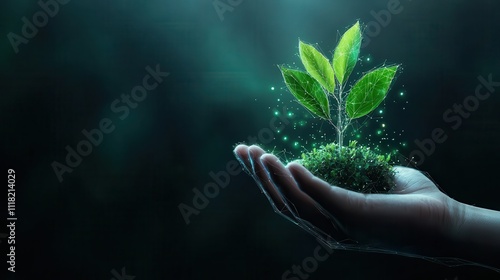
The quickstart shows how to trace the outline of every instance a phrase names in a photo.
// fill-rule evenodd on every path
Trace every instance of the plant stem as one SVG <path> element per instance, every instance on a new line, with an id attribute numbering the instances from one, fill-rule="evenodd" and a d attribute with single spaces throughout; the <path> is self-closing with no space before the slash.
<path id="1" fill-rule="evenodd" d="M 342 83 L 339 88 L 339 92 L 338 93 L 339 95 L 337 100 L 338 102 L 338 112 L 337 129 L 337 133 L 339 149 L 343 146 L 343 134 L 342 115 L 342 109 L 343 101 L 342 97 L 343 91 L 342 93 L 343 89 Z"/>

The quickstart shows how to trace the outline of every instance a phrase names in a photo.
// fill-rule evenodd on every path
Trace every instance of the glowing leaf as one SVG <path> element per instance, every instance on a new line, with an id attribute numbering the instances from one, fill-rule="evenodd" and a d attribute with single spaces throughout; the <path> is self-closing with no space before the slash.
<path id="1" fill-rule="evenodd" d="M 398 65 L 394 66 L 382 67 L 369 72 L 357 81 L 355 85 L 352 88 L 346 100 L 346 111 L 349 117 L 353 119 L 366 115 L 375 109 L 384 99 L 389 89 L 391 83 L 394 77 L 398 67 Z"/>
<path id="2" fill-rule="evenodd" d="M 361 40 L 361 34 L 360 29 L 359 22 L 355 24 L 343 34 L 334 52 L 333 61 L 332 63 L 335 74 L 340 84 L 342 84 L 346 81 L 351 73 L 357 62 L 360 50 Z"/>
<path id="3" fill-rule="evenodd" d="M 326 119 L 330 119 L 330 113 L 328 99 L 321 86 L 318 81 L 317 81 L 307 73 L 301 71 L 280 67 L 285 83 L 290 91 L 304 107 L 320 118 Z"/>
<path id="4" fill-rule="evenodd" d="M 335 81 L 333 68 L 330 64 L 328 59 L 319 52 L 314 46 L 304 43 L 299 40 L 299 49 L 300 57 L 304 66 L 308 73 L 322 85 L 329 92 L 333 92 L 335 88 Z"/>

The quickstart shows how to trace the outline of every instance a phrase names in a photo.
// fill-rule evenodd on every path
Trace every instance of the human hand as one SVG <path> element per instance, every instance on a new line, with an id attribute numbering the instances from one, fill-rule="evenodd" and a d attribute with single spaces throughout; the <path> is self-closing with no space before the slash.
<path id="1" fill-rule="evenodd" d="M 331 185 L 313 175 L 299 163 L 290 163 L 285 166 L 273 155 L 266 152 L 257 146 L 240 145 L 235 148 L 234 153 L 244 168 L 255 180 L 272 205 L 275 211 L 323 240 L 344 241 L 334 243 L 336 248 L 342 248 L 341 244 L 355 243 L 358 248 L 375 251 L 384 250 L 412 255 L 433 256 L 446 256 L 450 251 L 450 235 L 457 231 L 463 218 L 463 204 L 452 199 L 439 190 L 435 184 L 423 174 L 415 169 L 403 167 L 395 167 L 395 178 L 396 187 L 388 194 L 364 194 L 351 191 Z"/>

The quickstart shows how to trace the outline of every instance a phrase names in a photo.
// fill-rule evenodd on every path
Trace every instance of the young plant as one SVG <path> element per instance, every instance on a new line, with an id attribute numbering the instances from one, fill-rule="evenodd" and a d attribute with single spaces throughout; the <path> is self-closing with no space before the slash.
<path id="1" fill-rule="evenodd" d="M 367 115 L 379 106 L 386 96 L 397 71 L 399 65 L 385 66 L 372 70 L 365 74 L 347 91 L 345 90 L 348 79 L 357 63 L 362 39 L 359 22 L 355 23 L 342 36 L 335 50 L 331 61 L 314 47 L 299 40 L 299 51 L 301 60 L 307 72 L 280 67 L 286 86 L 299 102 L 314 115 L 329 122 L 335 128 L 337 135 L 337 141 L 306 153 L 302 154 L 301 163 L 314 174 L 331 184 L 353 190 L 366 193 L 381 193 L 388 192 L 394 185 L 392 167 L 390 163 L 390 155 L 381 155 L 367 147 L 359 146 L 352 140 L 347 147 L 343 145 L 344 133 L 353 120 Z M 332 115 L 330 105 L 330 98 L 336 103 L 336 112 Z M 332 117 L 336 116 L 336 123 Z"/>
<path id="2" fill-rule="evenodd" d="M 307 72 L 280 67 L 286 86 L 299 102 L 314 115 L 327 121 L 335 128 L 337 135 L 338 148 L 343 146 L 344 133 L 353 119 L 363 117 L 376 109 L 386 96 L 399 65 L 380 67 L 368 72 L 351 87 L 349 91 L 345 91 L 346 83 L 358 60 L 362 38 L 359 21 L 357 22 L 343 34 L 335 50 L 331 61 L 313 46 L 299 40 L 299 51 L 301 60 Z M 336 124 L 332 118 L 329 98 L 333 98 L 336 104 Z"/>

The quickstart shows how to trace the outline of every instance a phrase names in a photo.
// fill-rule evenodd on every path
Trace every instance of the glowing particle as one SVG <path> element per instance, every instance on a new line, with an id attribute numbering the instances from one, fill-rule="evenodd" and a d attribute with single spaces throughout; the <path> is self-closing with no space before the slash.
<path id="1" fill-rule="evenodd" d="M 382 131 L 381 130 L 377 130 L 377 135 L 381 135 L 382 133 Z"/>
<path id="2" fill-rule="evenodd" d="M 294 146 L 297 147 L 299 146 L 299 142 L 294 142 Z"/>
<path id="3" fill-rule="evenodd" d="M 293 116 L 293 112 L 288 112 L 288 116 L 290 117 Z"/>
<path id="4" fill-rule="evenodd" d="M 359 139 L 361 136 L 360 134 L 357 134 L 356 137 L 357 138 Z"/>
<path id="5" fill-rule="evenodd" d="M 379 110 L 379 114 L 382 114 L 383 112 L 383 110 Z"/>
<path id="6" fill-rule="evenodd" d="M 286 137 L 285 135 L 283 138 L 283 141 L 287 141 L 288 139 L 287 135 Z"/>
<path id="7" fill-rule="evenodd" d="M 366 60 L 369 62 L 371 60 L 369 56 Z"/>
<path id="8" fill-rule="evenodd" d="M 403 96 L 404 94 L 404 92 L 400 92 L 400 96 Z"/>
<path id="9" fill-rule="evenodd" d="M 275 87 L 271 87 L 271 90 L 274 91 L 275 89 Z"/>
<path id="10" fill-rule="evenodd" d="M 279 111 L 275 111 L 274 114 L 276 116 L 280 115 L 279 114 Z"/>
<path id="11" fill-rule="evenodd" d="M 381 124 L 383 125 L 381 126 L 385 128 L 387 126 L 385 124 Z"/>
<path id="12" fill-rule="evenodd" d="M 280 102 L 280 99 L 278 97 L 277 101 Z"/>

